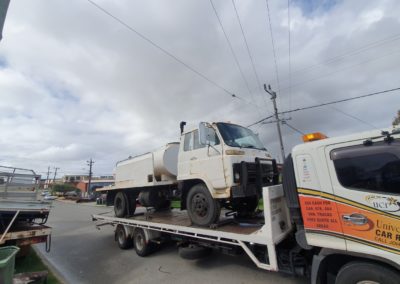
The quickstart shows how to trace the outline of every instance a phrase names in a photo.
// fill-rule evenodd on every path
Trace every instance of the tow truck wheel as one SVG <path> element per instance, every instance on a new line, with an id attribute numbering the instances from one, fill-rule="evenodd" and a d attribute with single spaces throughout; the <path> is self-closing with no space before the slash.
<path id="1" fill-rule="evenodd" d="M 400 277 L 399 273 L 396 272 L 387 267 L 372 263 L 355 261 L 347 264 L 342 267 L 339 272 L 336 278 L 335 284 L 394 284 L 398 283 Z"/>
<path id="2" fill-rule="evenodd" d="M 114 199 L 114 208 L 115 216 L 118 217 L 124 217 L 126 216 L 128 212 L 127 207 L 128 199 L 127 201 L 127 196 L 122 192 L 117 192 L 117 193 Z"/>
<path id="3" fill-rule="evenodd" d="M 138 256 L 144 257 L 152 253 L 155 249 L 156 244 L 151 242 L 150 241 L 146 239 L 146 235 L 143 229 L 139 228 L 136 228 L 134 232 L 134 236 L 133 238 L 135 250 Z"/>
<path id="4" fill-rule="evenodd" d="M 128 249 L 132 247 L 133 246 L 133 242 L 131 237 L 127 235 L 125 229 L 123 225 L 117 225 L 115 232 L 115 241 L 117 241 L 119 248 L 124 249 Z"/>
<path id="5" fill-rule="evenodd" d="M 186 202 L 187 211 L 189 216 L 191 220 L 195 225 L 204 226 L 208 226 L 216 222 L 219 218 L 221 208 L 220 207 L 220 203 L 212 197 L 207 187 L 203 184 L 195 184 L 189 191 Z"/>

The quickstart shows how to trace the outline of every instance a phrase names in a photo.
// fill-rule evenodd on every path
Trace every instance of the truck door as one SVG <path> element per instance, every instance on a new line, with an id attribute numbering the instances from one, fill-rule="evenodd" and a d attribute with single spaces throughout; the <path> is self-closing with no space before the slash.
<path id="1" fill-rule="evenodd" d="M 200 145 L 198 135 L 198 129 L 189 133 L 186 133 L 184 139 L 184 151 L 180 157 L 179 164 L 180 173 L 178 174 L 184 179 L 189 179 L 198 178 L 203 180 L 214 188 L 225 188 L 226 186 L 222 157 L 222 147 L 217 135 L 214 145 L 210 146 Z M 180 175 L 185 171 L 185 177 Z"/>
<path id="2" fill-rule="evenodd" d="M 346 240 L 347 250 L 360 253 L 364 253 L 392 259 L 395 258 L 399 259 L 400 249 L 400 144 L 398 140 L 388 142 L 380 141 L 367 143 L 363 141 L 339 144 L 327 148 L 326 153 L 331 180 L 339 214 L 339 218 L 342 225 L 343 235 Z"/>

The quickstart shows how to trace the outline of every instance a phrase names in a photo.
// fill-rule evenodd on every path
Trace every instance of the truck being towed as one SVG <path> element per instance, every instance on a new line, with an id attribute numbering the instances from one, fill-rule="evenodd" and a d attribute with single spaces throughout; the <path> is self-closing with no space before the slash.
<path id="1" fill-rule="evenodd" d="M 230 210 L 235 214 L 242 216 L 251 215 L 257 207 L 261 193 L 262 187 L 276 183 L 278 177 L 276 173 L 276 162 L 272 158 L 257 136 L 250 129 L 234 124 L 222 122 L 210 123 L 203 122 L 194 130 L 184 131 L 185 122 L 181 122 L 181 135 L 180 142 L 170 143 L 156 151 L 133 157 L 117 162 L 115 172 L 115 184 L 98 190 L 107 193 L 107 205 L 113 205 L 116 217 L 124 217 L 133 215 L 136 208 L 136 199 L 143 206 L 158 209 L 170 208 L 170 198 L 179 196 L 182 210 L 186 209 L 192 223 L 196 225 L 207 226 L 217 222 L 219 217 L 222 206 Z"/>

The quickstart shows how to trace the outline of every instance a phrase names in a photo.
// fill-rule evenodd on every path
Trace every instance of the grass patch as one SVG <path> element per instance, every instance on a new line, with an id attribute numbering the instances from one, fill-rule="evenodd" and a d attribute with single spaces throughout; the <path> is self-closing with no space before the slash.
<path id="1" fill-rule="evenodd" d="M 181 204 L 179 203 L 182 203 L 178 200 L 172 200 L 171 203 L 171 207 L 174 208 L 180 209 Z"/>
<path id="2" fill-rule="evenodd" d="M 49 273 L 47 279 L 47 284 L 57 284 L 61 283 L 51 272 L 38 256 L 35 251 L 31 248 L 30 247 L 29 253 L 24 257 L 22 257 L 16 258 L 15 265 L 16 273 L 34 272 L 47 270 Z"/>
<path id="3" fill-rule="evenodd" d="M 263 204 L 263 200 L 261 197 L 258 203 L 258 208 L 259 210 L 263 210 L 264 208 Z"/>

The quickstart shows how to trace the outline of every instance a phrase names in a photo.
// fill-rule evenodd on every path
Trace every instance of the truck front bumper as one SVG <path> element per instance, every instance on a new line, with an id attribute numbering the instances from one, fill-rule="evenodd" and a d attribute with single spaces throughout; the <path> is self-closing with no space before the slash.
<path id="1" fill-rule="evenodd" d="M 234 181 L 237 185 L 231 187 L 231 194 L 232 198 L 237 198 L 255 196 L 261 196 L 262 187 L 275 184 L 277 183 L 277 171 L 276 164 L 275 160 L 264 159 L 256 158 L 254 162 L 242 162 L 233 164 L 233 177 Z"/>

